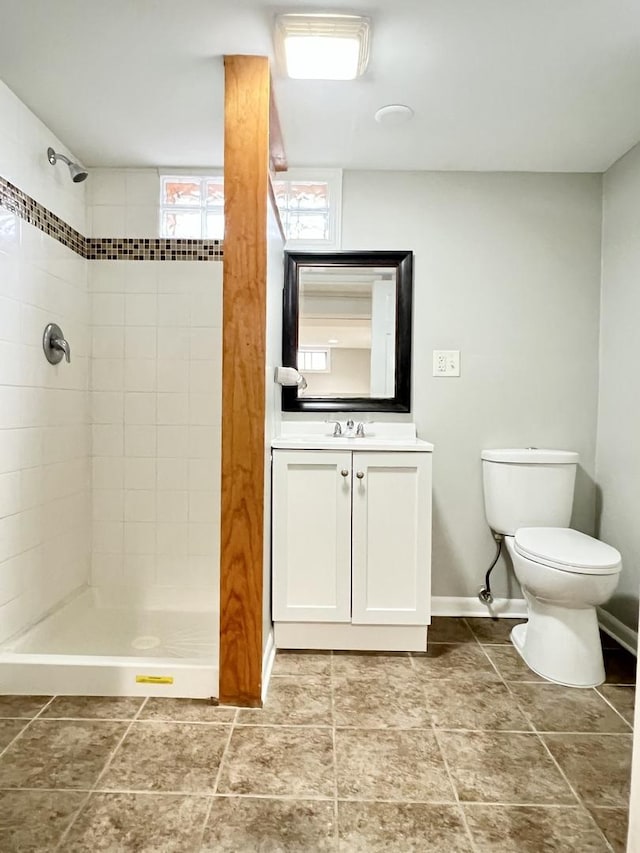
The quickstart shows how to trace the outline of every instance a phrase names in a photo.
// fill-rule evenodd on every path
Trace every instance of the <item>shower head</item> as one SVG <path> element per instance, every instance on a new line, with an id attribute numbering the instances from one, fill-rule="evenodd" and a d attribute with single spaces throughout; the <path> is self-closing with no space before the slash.
<path id="1" fill-rule="evenodd" d="M 59 159 L 68 165 L 72 181 L 75 183 L 83 182 L 89 174 L 83 169 L 64 155 L 56 152 L 50 146 L 47 150 L 48 161 L 51 165 L 55 165 Z"/>

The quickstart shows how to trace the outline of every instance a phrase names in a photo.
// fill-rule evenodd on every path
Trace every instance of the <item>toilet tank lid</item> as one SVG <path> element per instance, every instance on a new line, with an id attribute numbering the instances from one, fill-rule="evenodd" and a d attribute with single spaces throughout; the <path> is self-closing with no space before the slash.
<path id="1" fill-rule="evenodd" d="M 579 460 L 579 453 L 572 451 L 535 448 L 510 448 L 506 449 L 488 449 L 482 450 L 481 455 L 482 460 L 501 463 L 520 464 L 577 464 Z"/>
<path id="2" fill-rule="evenodd" d="M 515 536 L 515 548 L 518 553 L 535 561 L 553 565 L 559 568 L 570 567 L 582 570 L 586 573 L 605 573 L 618 567 L 621 562 L 621 555 L 616 549 L 607 544 L 576 530 L 567 528 L 532 527 L 517 529 Z"/>

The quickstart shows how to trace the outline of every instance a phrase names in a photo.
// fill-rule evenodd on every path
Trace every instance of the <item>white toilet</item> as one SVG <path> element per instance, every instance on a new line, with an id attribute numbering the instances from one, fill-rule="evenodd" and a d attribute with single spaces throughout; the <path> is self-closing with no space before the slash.
<path id="1" fill-rule="evenodd" d="M 505 536 L 505 543 L 528 605 L 528 622 L 515 627 L 510 635 L 513 644 L 529 667 L 544 678 L 567 686 L 592 687 L 601 684 L 606 676 L 595 608 L 609 599 L 617 586 L 621 565 L 621 555 L 615 548 L 568 527 L 571 515 L 576 471 L 579 458 L 576 452 L 538 449 L 500 449 L 482 451 L 483 477 L 486 518 L 492 530 Z"/>

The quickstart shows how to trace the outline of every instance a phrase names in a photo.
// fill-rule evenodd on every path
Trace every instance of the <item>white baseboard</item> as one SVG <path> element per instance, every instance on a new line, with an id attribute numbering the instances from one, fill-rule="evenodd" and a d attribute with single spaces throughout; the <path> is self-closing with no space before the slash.
<path id="1" fill-rule="evenodd" d="M 275 659 L 276 651 L 273 628 L 269 632 L 264 650 L 262 666 L 262 687 L 261 694 L 262 702 L 265 702 L 267 695 L 269 683 Z"/>
<path id="2" fill-rule="evenodd" d="M 527 614 L 526 603 L 524 599 L 497 599 L 489 606 L 482 604 L 477 597 L 462 597 L 434 596 L 432 600 L 432 616 L 439 616 L 499 617 L 510 618 L 526 618 Z"/>
<path id="3" fill-rule="evenodd" d="M 485 606 L 476 597 L 458 597 L 436 596 L 432 598 L 432 615 L 437 616 L 527 618 L 527 612 L 525 599 L 496 599 L 490 607 Z M 638 644 L 638 633 L 627 626 L 607 611 L 601 608 L 597 608 L 599 622 L 601 629 L 631 653 L 637 656 Z"/>
<path id="4" fill-rule="evenodd" d="M 637 656 L 638 642 L 638 633 L 627 626 L 610 613 L 602 608 L 598 607 L 597 610 L 599 623 L 602 630 L 618 642 L 622 646 L 635 656 Z"/>

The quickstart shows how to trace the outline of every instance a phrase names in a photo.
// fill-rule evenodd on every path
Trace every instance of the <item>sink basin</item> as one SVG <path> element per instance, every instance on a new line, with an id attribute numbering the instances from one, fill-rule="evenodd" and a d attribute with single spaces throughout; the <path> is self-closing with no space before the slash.
<path id="1" fill-rule="evenodd" d="M 326 431 L 331 428 L 327 423 L 307 422 L 283 422 L 281 434 L 271 441 L 272 448 L 306 450 L 335 450 L 433 452 L 433 444 L 417 438 L 414 424 L 405 424 L 383 423 L 372 425 L 365 424 L 365 431 L 369 433 L 363 437 L 349 436 L 334 436 Z"/>

